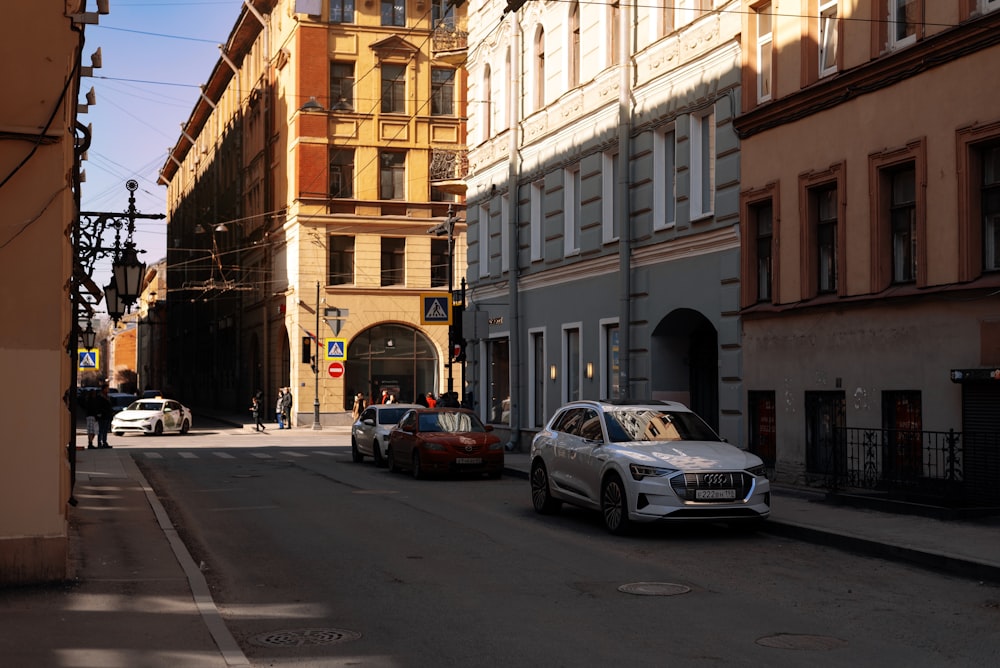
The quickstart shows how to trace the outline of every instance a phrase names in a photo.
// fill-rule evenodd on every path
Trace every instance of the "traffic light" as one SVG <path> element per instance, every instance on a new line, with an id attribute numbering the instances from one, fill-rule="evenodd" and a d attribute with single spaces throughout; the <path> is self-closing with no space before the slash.
<path id="1" fill-rule="evenodd" d="M 309 336 L 302 337 L 301 359 L 302 363 L 309 363 L 313 372 L 316 372 L 316 361 L 312 354 L 312 347 L 311 342 L 312 338 Z"/>
<path id="2" fill-rule="evenodd" d="M 452 321 L 449 330 L 449 339 L 452 358 L 453 362 L 464 362 L 466 357 L 465 352 L 466 339 L 464 338 L 462 325 L 464 305 L 452 303 Z"/>

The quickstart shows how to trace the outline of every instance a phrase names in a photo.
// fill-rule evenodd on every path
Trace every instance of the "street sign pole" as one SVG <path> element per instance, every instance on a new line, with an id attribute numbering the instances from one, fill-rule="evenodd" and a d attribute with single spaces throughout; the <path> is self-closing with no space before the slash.
<path id="1" fill-rule="evenodd" d="M 320 282 L 316 281 L 316 288 L 315 333 L 316 340 L 315 345 L 315 360 L 313 365 L 315 386 L 314 399 L 314 419 L 312 427 L 313 430 L 321 430 L 322 426 L 320 422 L 319 380 L 319 353 L 320 339 L 319 335 L 320 303 Z"/>

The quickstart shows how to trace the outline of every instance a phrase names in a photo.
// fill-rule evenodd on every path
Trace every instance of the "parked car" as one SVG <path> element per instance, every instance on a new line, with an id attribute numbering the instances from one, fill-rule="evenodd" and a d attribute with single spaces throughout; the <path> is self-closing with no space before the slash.
<path id="1" fill-rule="evenodd" d="M 132 403 L 137 399 L 136 395 L 128 393 L 114 392 L 109 393 L 109 398 L 111 402 L 113 411 L 116 414 L 127 408 Z"/>
<path id="2" fill-rule="evenodd" d="M 407 411 L 413 408 L 420 408 L 415 404 L 373 404 L 364 409 L 352 426 L 351 452 L 353 461 L 357 463 L 362 462 L 365 456 L 372 457 L 376 466 L 384 466 L 386 449 L 389 433 Z"/>
<path id="3" fill-rule="evenodd" d="M 626 533 L 634 523 L 662 520 L 700 520 L 757 523 L 770 515 L 770 490 L 762 459 L 725 442 L 698 416 L 680 402 L 619 403 L 604 401 L 576 401 L 559 408 L 543 430 L 533 438 L 530 454 L 530 488 L 534 510 L 544 514 L 557 511 L 563 502 L 600 511 L 606 528 L 616 534 Z"/>
<path id="4" fill-rule="evenodd" d="M 158 389 L 147 389 L 142 392 L 142 398 L 162 398 L 162 391 Z"/>
<path id="5" fill-rule="evenodd" d="M 492 426 L 483 424 L 472 410 L 458 408 L 417 408 L 408 411 L 388 436 L 387 463 L 391 471 L 409 469 L 415 478 L 422 478 L 433 473 L 485 473 L 494 478 L 501 477 L 504 463 L 504 449 L 500 438 L 492 432 Z"/>
<path id="6" fill-rule="evenodd" d="M 136 400 L 125 409 L 115 415 L 112 421 L 111 432 L 118 436 L 128 433 L 141 433 L 147 435 L 161 435 L 166 432 L 188 433 L 193 423 L 191 411 L 176 400 L 157 398 L 146 398 Z"/>

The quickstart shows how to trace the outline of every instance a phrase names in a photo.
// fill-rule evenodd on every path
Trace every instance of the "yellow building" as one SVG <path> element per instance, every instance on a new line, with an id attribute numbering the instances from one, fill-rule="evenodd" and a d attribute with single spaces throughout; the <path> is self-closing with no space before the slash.
<path id="1" fill-rule="evenodd" d="M 244 410 L 257 390 L 271 406 L 279 388 L 293 389 L 293 423 L 306 426 L 343 420 L 357 392 L 373 396 L 388 388 L 402 400 L 413 400 L 418 393 L 443 391 L 449 349 L 447 324 L 429 324 L 422 309 L 466 272 L 461 181 L 465 161 L 464 72 L 443 50 L 461 38 L 462 13 L 444 2 L 372 3 L 260 0 L 245 6 L 160 176 L 168 188 L 168 341 L 172 342 L 165 373 L 176 397 L 189 405 Z M 428 234 L 450 220 L 453 236 Z"/>

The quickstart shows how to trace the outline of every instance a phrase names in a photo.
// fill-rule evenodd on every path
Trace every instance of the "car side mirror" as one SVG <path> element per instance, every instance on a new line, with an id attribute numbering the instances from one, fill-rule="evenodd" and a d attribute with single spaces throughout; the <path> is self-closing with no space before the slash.
<path id="1" fill-rule="evenodd" d="M 363 421 L 362 419 L 362 423 L 368 426 L 374 426 L 375 422 L 374 419 L 364 419 Z"/>

